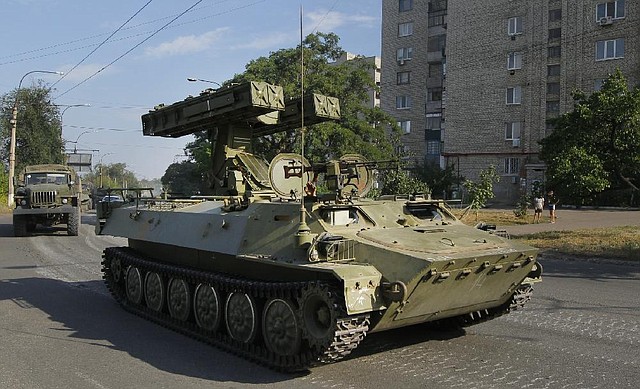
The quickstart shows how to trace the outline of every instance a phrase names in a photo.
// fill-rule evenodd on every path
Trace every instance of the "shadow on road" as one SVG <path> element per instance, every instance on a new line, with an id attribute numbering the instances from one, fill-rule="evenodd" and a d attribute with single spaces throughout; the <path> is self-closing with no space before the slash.
<path id="1" fill-rule="evenodd" d="M 0 281 L 0 300 L 9 300 L 22 308 L 36 308 L 48 315 L 51 321 L 63 324 L 69 330 L 50 335 L 44 335 L 71 342 L 80 342 L 85 345 L 122 351 L 163 371 L 210 381 L 261 384 L 282 382 L 311 373 L 289 375 L 275 372 L 144 320 L 122 310 L 114 301 L 102 297 L 108 293 L 102 281 L 66 282 L 44 278 L 23 278 Z M 418 325 L 370 335 L 348 359 L 352 359 L 430 341 L 449 339 L 465 335 L 464 330 L 437 330 L 425 325 Z M 23 333 L 23 329 L 4 328 L 9 332 Z M 51 329 L 43 328 L 40 337 Z"/>
<path id="2" fill-rule="evenodd" d="M 67 235 L 66 225 L 64 224 L 52 226 L 44 226 L 38 223 L 36 230 L 29 233 L 29 236 L 54 235 Z M 0 238 L 9 237 L 14 237 L 13 223 L 12 214 L 0 214 Z M 86 225 L 95 226 L 96 220 L 95 212 L 89 211 L 81 215 L 81 224 Z"/>
<path id="3" fill-rule="evenodd" d="M 0 281 L 0 300 L 10 300 L 23 309 L 37 308 L 49 316 L 51 321 L 63 324 L 69 331 L 60 331 L 52 335 L 50 327 L 42 329 L 38 336 L 49 336 L 68 341 L 96 347 L 120 350 L 163 371 L 218 382 L 234 382 L 256 384 L 274 383 L 288 380 L 295 377 L 272 371 L 219 350 L 213 347 L 191 339 L 125 312 L 115 302 L 96 293 L 86 293 L 90 290 L 101 290 L 106 294 L 106 289 L 102 281 L 66 282 L 44 278 L 24 278 Z M 24 328 L 3 328 L 5 332 L 23 334 Z"/>

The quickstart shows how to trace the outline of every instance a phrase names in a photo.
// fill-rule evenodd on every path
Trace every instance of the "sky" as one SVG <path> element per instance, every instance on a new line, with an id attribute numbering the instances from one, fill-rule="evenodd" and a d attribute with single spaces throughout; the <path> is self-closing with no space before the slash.
<path id="1" fill-rule="evenodd" d="M 305 35 L 314 31 L 337 33 L 341 47 L 346 51 L 367 56 L 380 56 L 381 0 L 122 0 L 100 1 L 74 0 L 3 0 L 3 20 L 0 24 L 0 36 L 4 37 L 0 51 L 0 96 L 15 89 L 24 75 L 32 71 L 65 72 L 63 76 L 46 73 L 33 73 L 25 77 L 22 86 L 27 87 L 41 80 L 52 86 L 53 103 L 59 105 L 62 114 L 62 135 L 68 149 L 92 153 L 94 164 L 124 163 L 138 178 L 149 179 L 160 178 L 170 164 L 184 160 L 184 145 L 193 139 L 190 135 L 176 139 L 142 136 L 141 116 L 160 103 L 171 104 L 215 85 L 204 82 L 187 82 L 189 77 L 221 83 L 242 72 L 249 61 L 283 48 L 296 47 L 300 38 L 300 7 L 303 7 L 303 31 Z"/>

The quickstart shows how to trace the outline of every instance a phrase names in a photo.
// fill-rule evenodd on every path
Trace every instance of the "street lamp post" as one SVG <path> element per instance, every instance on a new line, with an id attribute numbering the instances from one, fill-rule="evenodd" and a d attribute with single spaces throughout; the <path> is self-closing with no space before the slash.
<path id="1" fill-rule="evenodd" d="M 115 153 L 106 153 L 100 157 L 99 163 L 100 169 L 100 188 L 104 187 L 103 186 L 103 166 L 102 161 L 104 157 L 109 155 L 113 155 Z"/>
<path id="2" fill-rule="evenodd" d="M 9 174 L 8 181 L 9 179 L 8 196 L 8 206 L 12 207 L 14 203 L 14 188 L 15 166 L 16 131 L 17 129 L 18 99 L 22 83 L 28 74 L 38 73 L 42 73 L 63 75 L 64 72 L 40 70 L 34 70 L 24 74 L 19 83 L 12 111 L 12 118 L 10 122 L 11 126 L 11 135 L 9 157 Z"/>
<path id="3" fill-rule="evenodd" d="M 79 134 L 75 141 L 67 141 L 70 143 L 74 143 L 74 153 L 77 153 L 77 145 L 80 138 L 82 136 L 85 134 L 98 132 L 98 130 L 86 130 L 88 131 L 83 131 L 83 132 Z"/>
<path id="4" fill-rule="evenodd" d="M 211 83 L 216 85 L 221 88 L 222 86 L 221 84 L 215 81 L 190 77 L 186 79 L 188 80 L 186 81 L 195 82 L 202 82 Z"/>
<path id="5" fill-rule="evenodd" d="M 64 145 L 65 142 L 63 136 L 62 138 L 63 130 L 63 118 L 64 114 L 69 108 L 76 107 L 90 107 L 91 105 L 87 103 L 83 104 L 79 104 L 63 105 L 58 105 L 58 107 L 60 107 L 64 106 L 64 109 L 61 111 L 60 116 L 60 131 L 61 131 L 60 135 Z M 75 148 L 74 150 L 74 154 L 76 152 Z M 77 144 L 77 139 L 76 141 L 76 146 Z"/>

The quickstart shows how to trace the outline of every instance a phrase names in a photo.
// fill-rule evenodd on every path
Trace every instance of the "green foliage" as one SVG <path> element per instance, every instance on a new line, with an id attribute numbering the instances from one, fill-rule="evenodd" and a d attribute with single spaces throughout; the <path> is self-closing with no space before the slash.
<path id="1" fill-rule="evenodd" d="M 4 171 L 4 168 L 0 168 L 0 203 L 5 204 L 6 204 L 7 200 L 8 190 L 8 173 Z"/>
<path id="2" fill-rule="evenodd" d="M 175 171 L 170 173 L 168 168 L 166 174 L 168 182 L 162 184 L 169 187 L 175 191 L 180 191 L 179 182 L 174 182 L 174 178 L 179 179 L 175 174 L 181 172 L 189 176 L 197 179 L 197 189 L 192 188 L 192 184 L 188 184 L 187 191 L 192 192 L 198 191 L 201 194 L 209 194 L 213 186 L 212 157 L 212 145 L 206 132 L 194 133 L 195 140 L 187 144 L 185 148 L 185 154 L 189 157 L 189 161 L 184 161 L 193 163 L 194 167 L 184 163 L 180 166 L 174 166 Z"/>
<path id="3" fill-rule="evenodd" d="M 524 192 L 520 196 L 518 202 L 516 203 L 516 207 L 513 211 L 515 216 L 519 218 L 526 218 L 528 214 L 529 209 L 532 205 L 531 196 Z"/>
<path id="4" fill-rule="evenodd" d="M 465 180 L 463 185 L 467 191 L 469 199 L 469 205 L 463 214 L 462 217 L 466 215 L 468 211 L 472 209 L 476 211 L 476 219 L 478 214 L 478 210 L 486 206 L 487 201 L 495 196 L 493 190 L 493 184 L 499 182 L 500 178 L 496 171 L 495 166 L 492 165 L 486 169 L 480 171 L 478 183 L 470 180 Z"/>
<path id="5" fill-rule="evenodd" d="M 589 153 L 585 147 L 572 146 L 562 155 L 555 156 L 549 165 L 548 174 L 556 180 L 555 190 L 571 199 L 575 201 L 577 205 L 584 205 L 585 201 L 591 196 L 600 192 L 610 186 L 610 182 L 608 178 L 609 173 L 606 171 L 602 162 L 597 156 Z"/>
<path id="6" fill-rule="evenodd" d="M 4 95 L 0 100 L 0 124 L 1 128 L 0 137 L 2 141 L 0 156 L 3 161 L 8 164 L 11 128 L 12 110 L 16 100 L 18 109 L 16 135 L 16 172 L 28 165 L 50 163 L 64 163 L 63 142 L 61 135 L 61 124 L 59 118 L 59 110 L 57 106 L 51 103 L 51 91 L 41 80 L 38 83 L 30 87 L 12 91 Z"/>
<path id="7" fill-rule="evenodd" d="M 399 168 L 397 169 L 384 170 L 378 175 L 382 185 L 381 195 L 405 194 L 429 194 L 430 190 L 427 184 L 417 178 L 410 176 L 407 171 L 406 171 Z"/>
<path id="8" fill-rule="evenodd" d="M 319 93 L 336 97 L 340 100 L 341 118 L 339 122 L 323 123 L 309 127 L 305 141 L 305 156 L 312 162 L 324 161 L 328 159 L 336 159 L 345 154 L 358 152 L 370 160 L 392 159 L 393 153 L 393 140 L 385 133 L 385 128 L 393 128 L 395 135 L 399 130 L 395 120 L 378 108 L 367 108 L 365 104 L 368 100 L 370 91 L 378 89 L 369 73 L 372 65 L 360 60 L 351 61 L 338 65 L 328 63 L 336 60 L 344 52 L 338 45 L 339 38 L 335 34 L 316 33 L 306 37 L 303 42 L 305 71 L 304 76 L 305 93 Z M 300 47 L 296 47 L 277 51 L 249 62 L 246 66 L 244 73 L 236 75 L 230 82 L 263 81 L 283 86 L 285 97 L 301 96 L 301 78 Z M 290 131 L 258 138 L 254 144 L 254 152 L 269 160 L 280 152 L 300 152 L 299 131 Z"/>
<path id="9" fill-rule="evenodd" d="M 552 121 L 555 127 L 554 131 L 540 142 L 541 148 L 540 157 L 548 165 L 547 180 L 548 187 L 555 188 L 560 196 L 579 205 L 587 202 L 599 192 L 608 187 L 615 188 L 629 188 L 637 192 L 640 180 L 640 87 L 630 90 L 624 75 L 617 69 L 616 72 L 608 77 L 600 91 L 595 92 L 588 96 L 580 91 L 574 93 L 575 106 L 573 110 Z"/>
<path id="10" fill-rule="evenodd" d="M 425 161 L 422 163 L 417 165 L 414 171 L 417 179 L 424 182 L 432 191 L 432 195 L 435 197 L 450 198 L 453 187 L 459 185 L 461 181 L 456 174 L 454 165 L 448 165 L 445 169 L 441 169 L 439 165 L 432 162 Z"/>
<path id="11" fill-rule="evenodd" d="M 102 165 L 100 164 L 96 165 L 94 172 L 88 174 L 84 176 L 83 183 L 90 184 L 95 187 L 112 188 L 126 188 L 141 187 L 140 183 L 133 172 L 128 170 L 125 163 L 116 163 L 114 164 Z"/>
<path id="12" fill-rule="evenodd" d="M 183 162 L 171 164 L 167 169 L 161 180 L 164 189 L 167 193 L 174 194 L 178 194 L 184 196 L 189 196 L 203 193 L 202 191 L 201 185 L 203 181 L 199 166 L 192 161 L 183 161 Z"/>

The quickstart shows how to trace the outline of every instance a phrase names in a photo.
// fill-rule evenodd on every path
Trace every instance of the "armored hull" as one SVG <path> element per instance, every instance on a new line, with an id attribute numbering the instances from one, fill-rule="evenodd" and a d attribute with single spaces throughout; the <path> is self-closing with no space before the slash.
<path id="1" fill-rule="evenodd" d="M 533 283 L 539 281 L 541 270 L 535 259 L 537 250 L 459 223 L 439 201 L 396 199 L 364 200 L 345 204 L 307 203 L 309 234 L 316 237 L 304 251 L 296 247 L 300 203 L 277 200 L 258 200 L 240 210 L 229 210 L 223 201 L 179 202 L 157 201 L 114 209 L 101 233 L 129 238 L 129 247 L 105 250 L 104 271 L 108 285 L 118 300 L 132 311 L 275 368 L 293 370 L 342 358 L 358 345 L 366 333 L 437 320 L 449 319 L 462 326 L 498 316 L 520 306 L 529 299 Z M 439 218 L 424 218 L 425 210 Z"/>
<path id="2" fill-rule="evenodd" d="M 308 105 L 301 100 L 281 104 L 281 90 L 273 86 L 251 83 L 159 108 L 143 117 L 145 135 L 180 136 L 199 129 L 203 123 L 216 123 L 213 157 L 214 196 L 177 200 L 140 197 L 140 190 L 123 205 L 100 204 L 96 232 L 128 238 L 128 247 L 109 248 L 104 252 L 103 271 L 108 288 L 125 309 L 174 329 L 276 369 L 290 371 L 340 359 L 349 354 L 370 332 L 435 321 L 446 321 L 455 325 L 468 325 L 504 314 L 521 306 L 531 297 L 532 285 L 540 280 L 541 268 L 536 260 L 537 250 L 460 223 L 442 202 L 422 196 L 392 196 L 371 200 L 363 197 L 372 185 L 372 165 L 355 154 L 312 167 L 303 157 L 292 154 L 280 155 L 269 164 L 247 151 L 245 137 L 273 133 L 280 127 L 288 129 L 302 116 L 308 123 L 339 118 L 337 101 L 315 94 Z M 322 175 L 329 193 L 316 194 L 317 175 Z M 275 110 L 281 114 L 265 118 L 264 113 Z"/>

